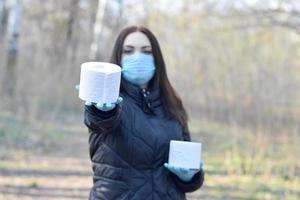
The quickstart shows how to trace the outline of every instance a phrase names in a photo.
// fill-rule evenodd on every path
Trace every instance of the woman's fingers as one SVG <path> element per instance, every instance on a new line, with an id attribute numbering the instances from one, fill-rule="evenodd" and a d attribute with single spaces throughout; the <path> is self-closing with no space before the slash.
<path id="1" fill-rule="evenodd" d="M 114 103 L 97 103 L 96 106 L 98 109 L 104 111 L 108 111 L 114 109 L 115 105 Z"/>
<path id="2" fill-rule="evenodd" d="M 200 160 L 200 169 L 202 169 L 204 164 L 203 160 Z"/>
<path id="3" fill-rule="evenodd" d="M 117 104 L 121 103 L 123 100 L 124 99 L 120 96 L 119 96 L 116 103 Z"/>
<path id="4" fill-rule="evenodd" d="M 104 106 L 104 104 L 102 103 L 98 103 L 97 102 L 96 107 L 101 110 Z"/>
<path id="5" fill-rule="evenodd" d="M 100 110 L 106 111 L 114 109 L 116 105 L 117 104 L 121 103 L 123 100 L 123 99 L 120 95 L 115 103 L 93 103 L 89 101 L 87 101 L 86 100 L 85 105 L 89 106 L 94 105 Z M 76 85 L 76 90 L 79 90 L 80 86 L 81 85 Z"/>
<path id="6" fill-rule="evenodd" d="M 168 163 L 164 163 L 164 166 L 168 169 L 174 173 L 178 172 L 179 168 L 174 166 L 169 165 Z"/>
<path id="7" fill-rule="evenodd" d="M 78 91 L 80 90 L 80 84 L 76 84 L 78 85 L 75 85 L 75 90 Z"/>
<path id="8" fill-rule="evenodd" d="M 85 104 L 87 106 L 91 106 L 92 104 L 92 102 L 86 101 Z"/>
<path id="9" fill-rule="evenodd" d="M 104 107 L 110 108 L 114 105 L 111 103 L 106 103 L 105 102 Z"/>

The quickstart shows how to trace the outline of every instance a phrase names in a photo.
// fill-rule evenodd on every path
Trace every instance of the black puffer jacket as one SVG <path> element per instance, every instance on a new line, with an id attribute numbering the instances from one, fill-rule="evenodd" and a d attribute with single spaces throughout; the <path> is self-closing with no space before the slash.
<path id="1" fill-rule="evenodd" d="M 123 102 L 117 105 L 113 110 L 106 112 L 101 111 L 93 106 L 85 106 L 85 118 L 84 122 L 89 129 L 90 135 L 89 139 L 90 153 L 94 173 L 93 180 L 94 184 L 90 193 L 90 199 L 96 200 L 128 200 L 181 200 L 186 199 L 185 192 L 190 192 L 200 188 L 204 180 L 204 174 L 203 170 L 196 174 L 190 182 L 183 182 L 178 177 L 167 170 L 163 165 L 168 159 L 169 143 L 171 139 L 176 140 L 190 140 L 190 138 L 185 134 L 181 125 L 175 120 L 166 117 L 164 109 L 161 100 L 159 90 L 147 91 L 128 83 L 129 94 L 120 93 L 123 98 Z"/>

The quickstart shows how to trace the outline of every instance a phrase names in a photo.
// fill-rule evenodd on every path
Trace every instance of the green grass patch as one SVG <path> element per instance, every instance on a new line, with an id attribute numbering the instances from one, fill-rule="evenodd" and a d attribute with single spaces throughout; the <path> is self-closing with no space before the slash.
<path id="1" fill-rule="evenodd" d="M 300 136 L 287 133 L 273 133 L 272 135 L 262 130 L 251 130 L 247 128 L 237 127 L 231 127 L 227 125 L 210 122 L 194 122 L 190 123 L 191 136 L 197 141 L 201 141 L 203 146 L 202 155 L 204 162 L 204 167 L 207 172 L 205 182 L 209 189 L 202 191 L 213 199 L 251 199 L 277 200 L 286 199 L 290 200 L 299 199 L 300 193 L 300 179 L 299 175 L 300 163 L 299 159 L 300 145 L 295 141 L 300 141 Z"/>
<path id="2" fill-rule="evenodd" d="M 37 189 L 39 187 L 38 183 L 34 181 L 35 182 L 30 183 L 29 187 L 35 189 Z"/>

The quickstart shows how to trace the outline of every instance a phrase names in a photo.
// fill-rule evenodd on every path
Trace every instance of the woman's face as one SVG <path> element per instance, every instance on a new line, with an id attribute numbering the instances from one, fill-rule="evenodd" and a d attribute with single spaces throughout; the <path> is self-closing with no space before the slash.
<path id="1" fill-rule="evenodd" d="M 127 36 L 124 41 L 123 46 L 122 59 L 126 58 L 128 56 L 138 52 L 141 53 L 147 54 L 148 55 L 152 55 L 152 49 L 150 41 L 146 35 L 144 33 L 140 32 L 134 32 L 127 35 Z"/>

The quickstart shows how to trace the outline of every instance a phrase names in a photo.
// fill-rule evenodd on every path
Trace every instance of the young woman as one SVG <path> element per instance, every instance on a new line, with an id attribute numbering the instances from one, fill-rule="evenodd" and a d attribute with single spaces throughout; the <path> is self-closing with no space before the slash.
<path id="1" fill-rule="evenodd" d="M 190 141 L 190 137 L 187 122 L 187 114 L 178 95 L 169 82 L 162 54 L 158 43 L 154 35 L 145 27 L 130 26 L 124 29 L 118 36 L 112 54 L 111 62 L 122 67 L 122 73 L 120 91 L 120 96 L 117 102 L 113 104 L 92 104 L 86 101 L 85 112 L 85 123 L 89 130 L 90 156 L 93 168 L 93 186 L 90 193 L 90 199 L 112 200 L 116 199 L 145 200 L 186 200 L 185 193 L 194 191 L 202 186 L 204 179 L 204 173 L 202 166 L 198 171 L 174 167 L 167 163 L 168 159 L 169 145 L 170 140 L 181 140 Z"/>

